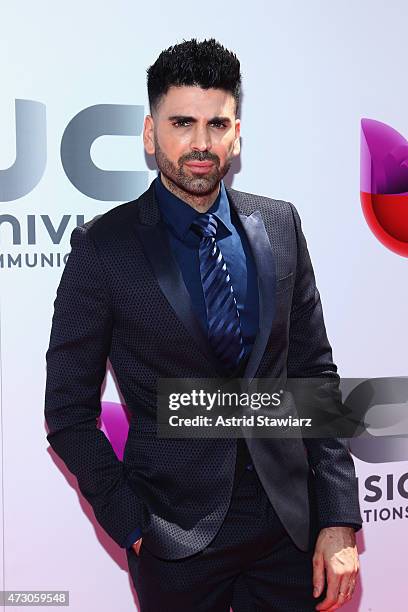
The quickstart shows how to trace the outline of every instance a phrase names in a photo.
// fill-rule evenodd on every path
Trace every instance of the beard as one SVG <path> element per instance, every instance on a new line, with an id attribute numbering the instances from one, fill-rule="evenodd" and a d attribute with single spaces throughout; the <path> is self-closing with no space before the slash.
<path id="1" fill-rule="evenodd" d="M 193 196 L 204 196 L 213 193 L 222 179 L 227 173 L 231 165 L 233 157 L 232 152 L 232 147 L 224 165 L 220 166 L 220 160 L 218 156 L 208 151 L 193 151 L 180 157 L 178 160 L 177 165 L 168 158 L 161 149 L 155 133 L 154 137 L 155 145 L 155 156 L 157 165 L 161 173 L 172 183 L 179 189 Z M 205 175 L 193 176 L 186 173 L 184 163 L 190 161 L 210 161 L 214 164 Z"/>

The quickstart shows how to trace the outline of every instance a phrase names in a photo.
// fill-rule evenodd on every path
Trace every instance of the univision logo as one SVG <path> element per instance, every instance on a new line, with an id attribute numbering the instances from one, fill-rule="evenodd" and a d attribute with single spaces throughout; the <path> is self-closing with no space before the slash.
<path id="1" fill-rule="evenodd" d="M 396 130 L 384 123 L 369 119 L 362 119 L 361 124 L 361 159 L 360 194 L 362 207 L 365 218 L 372 232 L 383 245 L 398 255 L 408 257 L 408 141 Z"/>

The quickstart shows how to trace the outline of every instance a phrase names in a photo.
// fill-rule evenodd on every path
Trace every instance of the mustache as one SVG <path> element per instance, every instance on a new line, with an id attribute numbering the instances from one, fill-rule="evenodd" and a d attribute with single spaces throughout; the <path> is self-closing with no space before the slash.
<path id="1" fill-rule="evenodd" d="M 178 160 L 180 165 L 185 162 L 190 161 L 212 161 L 218 165 L 220 160 L 218 156 L 208 151 L 203 152 L 195 151 L 182 157 Z"/>

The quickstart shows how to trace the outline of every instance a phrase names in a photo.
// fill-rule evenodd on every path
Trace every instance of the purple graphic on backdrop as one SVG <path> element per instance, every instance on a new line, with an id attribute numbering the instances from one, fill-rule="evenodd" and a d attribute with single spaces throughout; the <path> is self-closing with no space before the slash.
<path id="1" fill-rule="evenodd" d="M 109 440 L 118 459 L 122 460 L 129 428 L 129 421 L 126 407 L 119 403 L 107 401 L 103 401 L 101 404 L 100 428 Z"/>
<path id="2" fill-rule="evenodd" d="M 408 257 L 408 141 L 398 132 L 386 124 L 370 119 L 362 119 L 361 124 L 361 157 L 360 192 L 362 207 L 367 223 L 374 234 L 387 248 L 400 255 Z"/>

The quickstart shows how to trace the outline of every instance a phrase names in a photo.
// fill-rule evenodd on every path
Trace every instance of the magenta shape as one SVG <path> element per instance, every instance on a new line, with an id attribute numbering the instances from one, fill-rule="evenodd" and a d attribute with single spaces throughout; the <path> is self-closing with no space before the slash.
<path id="1" fill-rule="evenodd" d="M 100 420 L 100 428 L 108 438 L 118 459 L 122 460 L 129 429 L 129 424 L 126 407 L 119 403 L 102 401 L 102 410 Z"/>
<path id="2" fill-rule="evenodd" d="M 387 124 L 371 119 L 361 119 L 361 159 L 360 186 L 362 192 L 374 194 L 408 194 L 408 141 L 398 132 Z"/>

